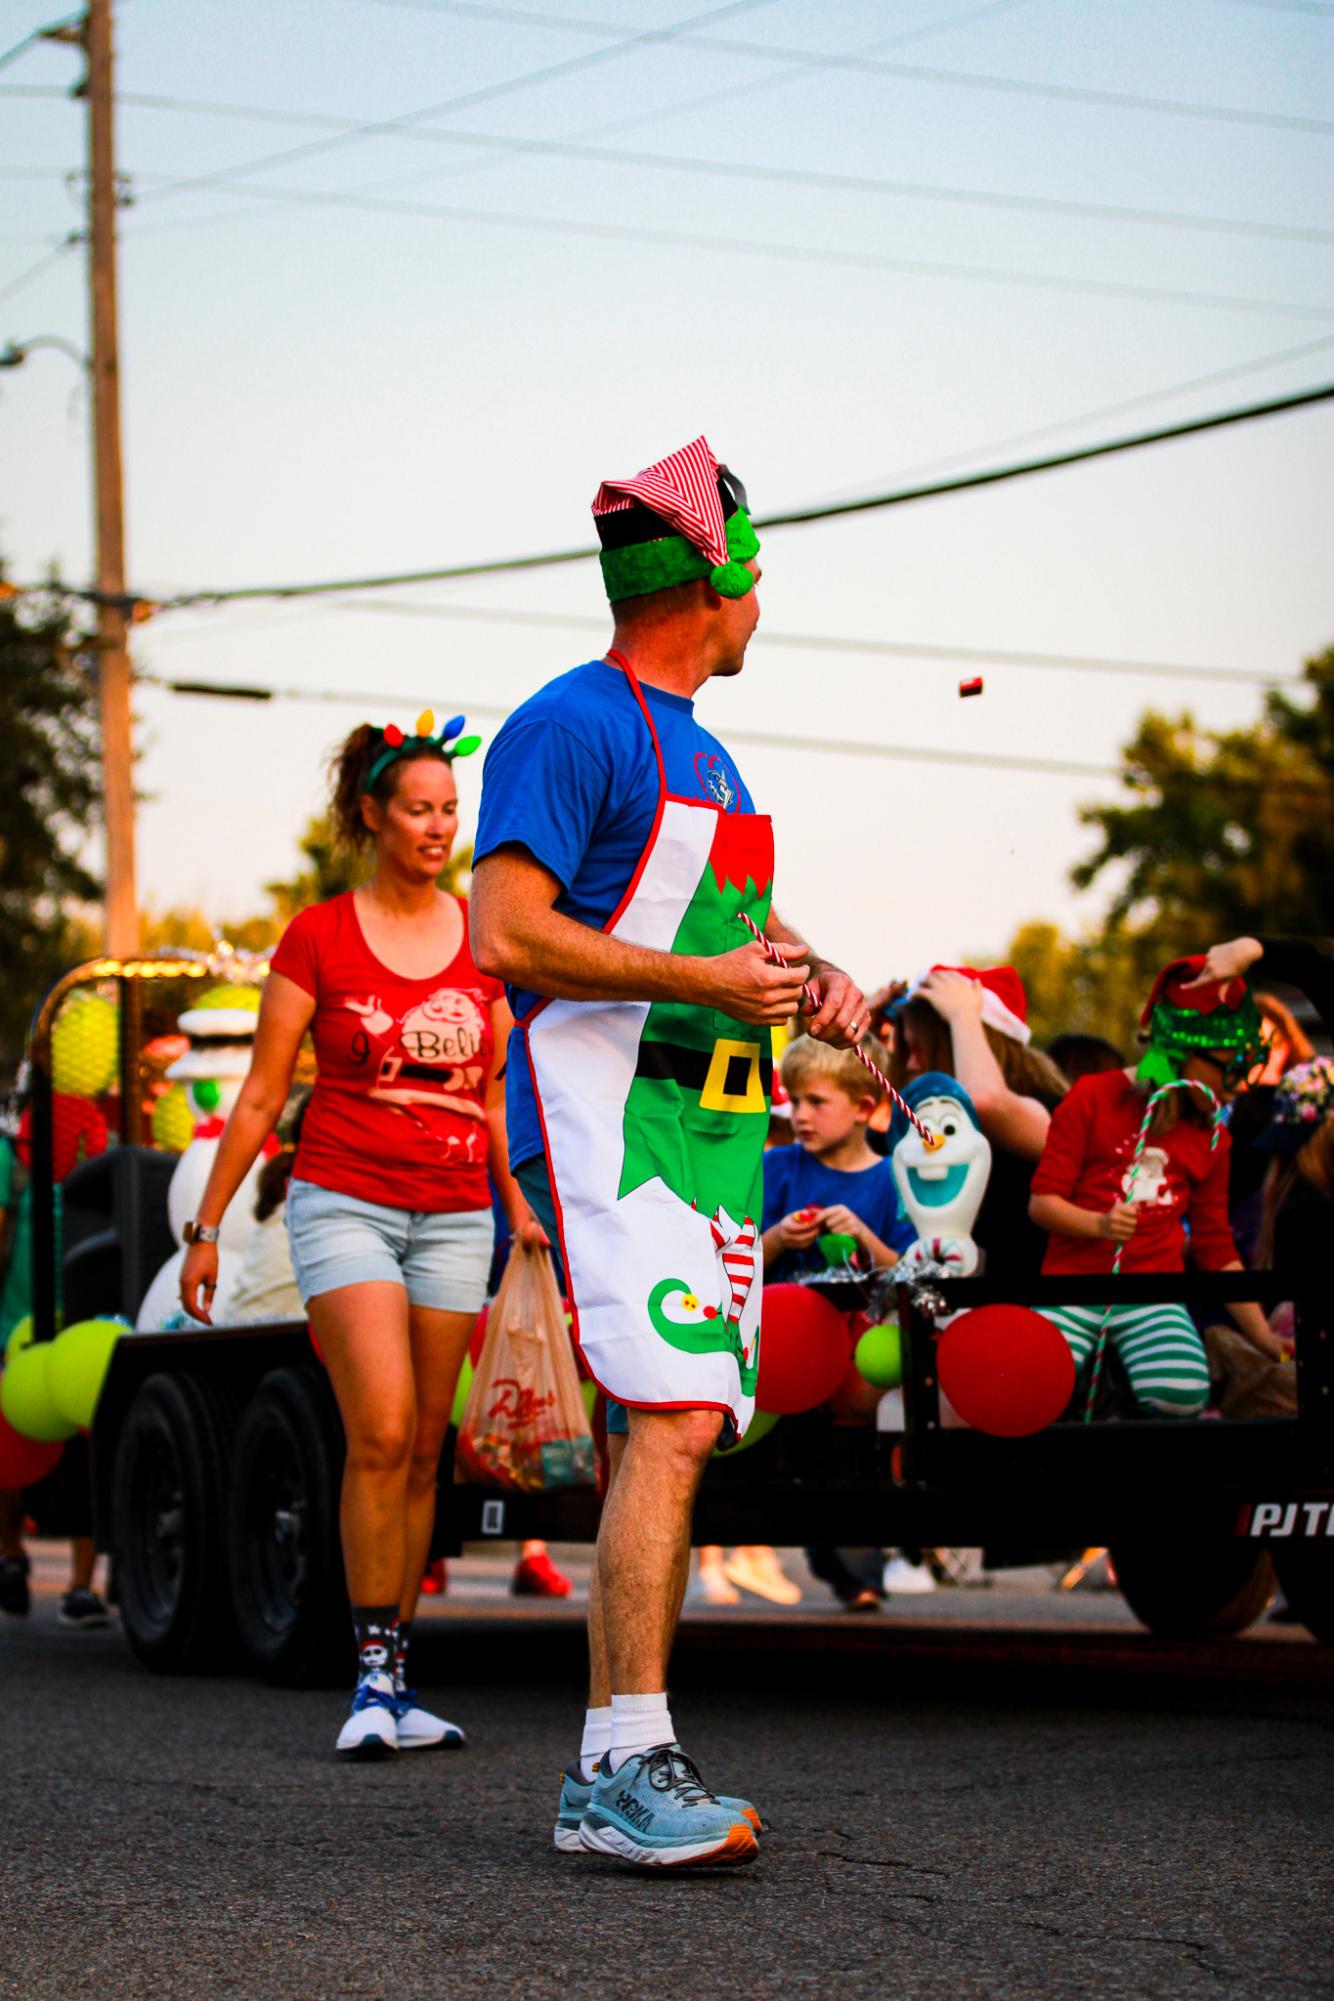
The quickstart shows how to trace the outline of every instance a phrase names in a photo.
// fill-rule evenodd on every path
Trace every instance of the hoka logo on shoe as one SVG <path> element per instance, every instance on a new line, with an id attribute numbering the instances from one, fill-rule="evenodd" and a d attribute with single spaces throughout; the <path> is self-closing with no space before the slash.
<path id="1" fill-rule="evenodd" d="M 618 1794 L 616 1802 L 617 1810 L 636 1827 L 643 1831 L 651 1825 L 652 1817 L 651 1810 L 628 1791 L 624 1790 Z"/>

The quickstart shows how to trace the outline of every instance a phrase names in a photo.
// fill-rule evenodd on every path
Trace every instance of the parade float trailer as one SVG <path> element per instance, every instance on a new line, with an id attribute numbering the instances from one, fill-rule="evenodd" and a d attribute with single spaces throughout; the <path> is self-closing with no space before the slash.
<path id="1" fill-rule="evenodd" d="M 1334 1644 L 1334 1320 L 1330 1293 L 1296 1300 L 1297 1415 L 1243 1419 L 1056 1421 L 1032 1436 L 998 1437 L 949 1424 L 936 1369 L 938 1321 L 986 1304 L 1101 1304 L 1112 1282 L 1126 1303 L 1186 1299 L 1197 1308 L 1250 1298 L 1269 1308 L 1292 1294 L 1273 1273 L 1035 1280 L 1021 1294 L 980 1277 L 938 1280 L 928 1291 L 898 1288 L 904 1371 L 902 1429 L 835 1425 L 823 1409 L 788 1415 L 739 1453 L 719 1455 L 707 1471 L 695 1514 L 697 1542 L 983 1548 L 993 1568 L 1107 1546 L 1128 1605 L 1154 1634 L 1175 1638 L 1238 1631 L 1261 1614 L 1278 1580 L 1298 1618 L 1325 1644 Z M 337 1523 L 343 1441 L 336 1405 L 303 1323 L 127 1332 L 115 1343 L 91 1420 L 94 1528 L 98 1547 L 112 1555 L 124 1632 L 140 1661 L 161 1673 L 248 1668 L 289 1684 L 342 1673 L 348 1631 Z M 220 973 L 216 957 L 93 961 L 63 978 L 37 1013 L 32 1044 L 33 1344 L 91 1316 L 121 1315 L 132 1329 L 152 1281 L 175 1251 L 166 1198 L 179 1156 L 146 1143 L 145 1014 L 176 1013 Z M 118 1017 L 118 1143 L 54 1183 L 52 1035 L 64 1011 L 92 990 L 114 1003 Z M 453 1432 L 441 1458 L 435 1552 L 449 1555 L 464 1543 L 529 1536 L 584 1542 L 596 1535 L 599 1496 L 588 1488 L 526 1498 L 453 1482 Z"/>

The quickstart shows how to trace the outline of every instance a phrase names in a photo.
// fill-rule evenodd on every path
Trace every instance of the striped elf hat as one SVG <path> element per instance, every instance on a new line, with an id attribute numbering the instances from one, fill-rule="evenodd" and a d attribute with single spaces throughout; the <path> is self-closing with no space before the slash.
<path id="1" fill-rule="evenodd" d="M 613 603 L 702 578 L 723 597 L 739 599 L 754 587 L 755 578 L 746 563 L 758 553 L 759 541 L 750 519 L 746 491 L 740 480 L 716 459 L 703 436 L 631 478 L 604 480 L 591 507 L 601 546 L 601 567 L 608 599 Z"/>

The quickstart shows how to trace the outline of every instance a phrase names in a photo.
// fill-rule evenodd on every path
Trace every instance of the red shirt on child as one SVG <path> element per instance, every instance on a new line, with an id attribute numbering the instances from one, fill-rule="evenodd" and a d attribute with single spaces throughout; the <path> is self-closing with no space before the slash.
<path id="1" fill-rule="evenodd" d="M 394 1208 L 446 1214 L 490 1207 L 485 1093 L 494 1053 L 491 1006 L 503 993 L 502 983 L 478 972 L 469 950 L 466 900 L 456 898 L 463 915 L 463 940 L 453 963 L 426 978 L 407 978 L 391 971 L 369 950 L 356 913 L 352 891 L 301 912 L 288 924 L 270 966 L 314 998 L 313 1038 L 318 1074 L 293 1167 L 295 1177 L 358 1199 Z"/>
<path id="2" fill-rule="evenodd" d="M 1031 1183 L 1031 1193 L 1057 1195 L 1090 1212 L 1107 1214 L 1116 1203 L 1132 1200 L 1139 1211 L 1136 1230 L 1125 1246 L 1120 1267 L 1123 1272 L 1178 1272 L 1184 1269 L 1185 1224 L 1188 1220 L 1193 1261 L 1201 1270 L 1216 1270 L 1240 1261 L 1228 1222 L 1227 1204 L 1230 1138 L 1224 1130 L 1212 1151 L 1209 1127 L 1186 1115 L 1168 1132 L 1149 1135 L 1132 1192 L 1127 1192 L 1132 1161 L 1147 1100 L 1121 1069 L 1079 1079 L 1054 1110 L 1047 1142 Z M 1111 1240 L 1051 1234 L 1042 1274 L 1070 1275 L 1110 1272 L 1118 1246 Z"/>

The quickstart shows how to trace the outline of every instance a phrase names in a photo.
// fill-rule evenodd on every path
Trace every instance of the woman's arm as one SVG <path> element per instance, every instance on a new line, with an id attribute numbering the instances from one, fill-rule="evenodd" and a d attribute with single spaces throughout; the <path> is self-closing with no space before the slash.
<path id="1" fill-rule="evenodd" d="M 1100 1239 L 1120 1244 L 1128 1241 L 1133 1236 L 1138 1218 L 1136 1205 L 1118 1202 L 1108 1213 L 1086 1210 L 1064 1197 L 1048 1193 L 1031 1195 L 1028 1207 L 1029 1216 L 1035 1225 L 1049 1233 L 1075 1238 Z"/>
<path id="2" fill-rule="evenodd" d="M 486 1116 L 489 1134 L 488 1168 L 515 1240 L 525 1248 L 547 1248 L 550 1241 L 510 1170 L 509 1164 L 505 1096 L 505 1072 L 510 1032 L 514 1025 L 512 1013 L 505 1000 L 501 998 L 492 1003 L 491 1018 L 494 1040 L 494 1053 L 485 1096 Z"/>
<path id="3" fill-rule="evenodd" d="M 929 1002 L 950 1028 L 955 1078 L 969 1093 L 984 1133 L 992 1142 L 1025 1159 L 1038 1159 L 1045 1146 L 1052 1116 L 1039 1100 L 1012 1092 L 987 1039 L 982 1020 L 983 986 L 950 969 L 933 970 L 921 987 L 920 997 Z"/>
<path id="4" fill-rule="evenodd" d="M 270 973 L 265 986 L 254 1037 L 250 1068 L 224 1130 L 194 1222 L 215 1226 L 220 1224 L 228 1206 L 281 1115 L 288 1094 L 301 1041 L 315 1013 L 315 999 L 301 987 L 281 974 Z M 180 1280 L 180 1297 L 187 1313 L 211 1325 L 210 1310 L 200 1302 L 201 1290 L 211 1299 L 218 1271 L 217 1244 L 193 1242 L 187 1249 Z"/>
<path id="5" fill-rule="evenodd" d="M 1240 976 L 1265 977 L 1280 984 L 1294 986 L 1311 1000 L 1327 1031 L 1334 1033 L 1334 955 L 1312 942 L 1299 939 L 1245 936 L 1210 947 L 1203 967 L 1192 987 Z"/>

